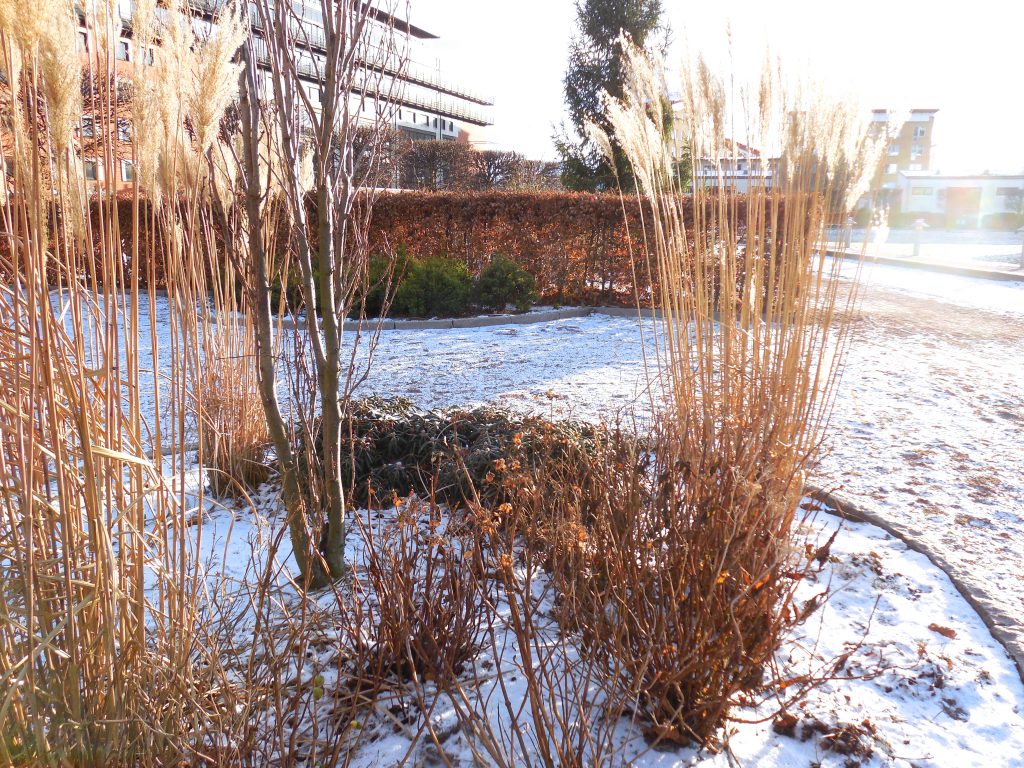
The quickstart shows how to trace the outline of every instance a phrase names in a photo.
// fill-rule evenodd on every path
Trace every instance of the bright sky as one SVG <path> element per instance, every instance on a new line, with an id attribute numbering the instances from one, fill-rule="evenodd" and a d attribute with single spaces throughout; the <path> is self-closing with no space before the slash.
<path id="1" fill-rule="evenodd" d="M 677 66 L 687 42 L 713 60 L 727 55 L 726 30 L 731 23 L 734 58 L 737 71 L 755 77 L 767 46 L 792 69 L 812 72 L 839 91 L 853 94 L 868 108 L 938 108 L 933 171 L 985 171 L 1024 171 L 1024 7 L 1022 0 L 864 0 L 840 3 L 833 0 L 720 0 L 716 1 L 664 0 L 675 42 L 668 66 Z M 495 96 L 494 127 L 473 138 L 495 147 L 515 149 L 534 158 L 555 159 L 551 128 L 564 118 L 562 82 L 575 23 L 574 0 L 411 0 L 411 20 L 443 38 L 432 44 L 446 72 Z"/>

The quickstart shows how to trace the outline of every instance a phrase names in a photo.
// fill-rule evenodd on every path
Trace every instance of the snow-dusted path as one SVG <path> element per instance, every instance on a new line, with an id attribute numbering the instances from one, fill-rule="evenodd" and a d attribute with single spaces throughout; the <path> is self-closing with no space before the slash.
<path id="1" fill-rule="evenodd" d="M 1024 286 L 874 266 L 870 272 L 832 430 L 831 450 L 814 480 L 851 501 L 915 531 L 951 563 L 959 578 L 978 594 L 1001 607 L 1006 617 L 1020 617 L 1010 631 L 1024 644 Z M 422 407 L 488 401 L 523 409 L 589 417 L 647 410 L 640 326 L 634 319 L 596 316 L 535 325 L 460 330 L 383 332 L 371 375 L 358 392 L 409 396 Z M 647 351 L 653 349 L 648 325 Z"/>
<path id="2" fill-rule="evenodd" d="M 944 299 L 869 286 L 857 324 L 842 393 L 836 409 L 831 452 L 821 470 L 819 481 L 840 489 L 840 495 L 913 532 L 951 565 L 960 581 L 999 615 L 995 619 L 1014 636 L 1015 654 L 1024 659 L 1024 289 L 960 278 L 952 278 L 950 285 L 962 284 L 962 292 Z M 986 287 L 994 293 L 990 307 L 977 307 Z"/>

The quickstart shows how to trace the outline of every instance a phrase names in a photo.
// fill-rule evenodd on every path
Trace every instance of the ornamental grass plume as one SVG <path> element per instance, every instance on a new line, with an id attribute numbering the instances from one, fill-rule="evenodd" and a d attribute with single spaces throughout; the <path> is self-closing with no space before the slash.
<path id="1" fill-rule="evenodd" d="M 709 183 L 698 177 L 693 193 L 691 224 L 663 132 L 664 81 L 660 69 L 626 39 L 624 98 L 604 100 L 617 143 L 624 149 L 652 213 L 642 233 L 654 263 L 636 267 L 657 273 L 659 376 L 665 399 L 656 441 L 658 487 L 649 505 L 594 533 L 603 557 L 589 612 L 583 611 L 600 656 L 622 675 L 622 695 L 633 697 L 654 739 L 710 743 L 727 718 L 737 692 L 759 688 L 788 627 L 807 615 L 792 601 L 797 578 L 807 565 L 794 541 L 804 483 L 818 458 L 845 352 L 848 313 L 836 309 L 856 300 L 856 288 L 839 280 L 839 264 L 824 257 L 824 231 L 831 218 L 845 215 L 879 154 L 848 105 L 810 87 L 792 87 L 767 65 L 756 87 L 737 91 L 700 59 L 684 67 L 682 114 L 675 118 L 695 161 L 716 168 L 717 179 Z M 763 165 L 750 168 L 747 193 L 740 195 L 727 171 L 749 147 Z M 612 144 L 593 127 L 600 147 Z"/>
<path id="2" fill-rule="evenodd" d="M 94 109 L 94 147 L 72 140 L 81 95 L 76 16 L 64 0 L 24 3 L 0 0 L 0 57 L 7 75 L 9 135 L 14 151 L 12 190 L 0 203 L 4 234 L 0 247 L 9 283 L 0 287 L 0 586 L 0 765 L 151 765 L 238 762 L 229 734 L 246 704 L 242 686 L 224 676 L 217 595 L 209 593 L 195 559 L 188 514 L 204 508 L 201 490 L 192 496 L 185 449 L 202 382 L 200 325 L 196 320 L 196 296 L 202 294 L 207 256 L 194 206 L 166 227 L 154 226 L 136 188 L 125 232 L 116 207 L 98 194 L 92 206 L 75 172 L 90 152 L 106 165 L 116 157 L 117 104 Z M 103 4 L 84 8 L 107 33 L 95 37 L 88 66 L 94 83 L 115 83 L 116 8 Z M 139 270 L 163 257 L 169 284 L 166 316 L 159 319 L 153 282 L 148 296 Z M 69 236 L 67 221 L 79 221 L 86 237 Z M 51 177 L 51 159 L 64 168 L 59 185 Z M 177 112 L 175 136 L 184 136 L 184 114 Z M 140 109 L 160 106 L 156 99 L 143 100 Z M 157 331 L 158 321 L 167 322 L 168 334 Z M 91 189 L 113 190 L 100 182 Z"/>
<path id="3" fill-rule="evenodd" d="M 56 156 L 61 163 L 67 160 L 65 156 L 82 113 L 81 83 L 82 71 L 77 51 L 77 18 L 72 5 L 64 0 L 53 0 L 50 4 L 50 20 L 39 39 L 39 61 L 40 75 L 47 104 L 48 119 L 47 123 Z"/>
<path id="4" fill-rule="evenodd" d="M 234 57 L 248 35 L 248 26 L 244 8 L 241 4 L 227 7 L 220 13 L 209 37 L 198 44 L 192 63 L 194 74 L 189 81 L 193 86 L 188 96 L 188 106 L 195 134 L 196 150 L 199 155 L 204 155 L 217 137 L 220 122 L 228 105 L 236 100 L 238 95 L 238 76 L 242 65 L 234 62 Z"/>

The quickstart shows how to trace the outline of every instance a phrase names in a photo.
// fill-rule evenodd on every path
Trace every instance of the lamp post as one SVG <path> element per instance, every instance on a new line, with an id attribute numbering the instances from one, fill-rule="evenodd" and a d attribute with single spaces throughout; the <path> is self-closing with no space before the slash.
<path id="1" fill-rule="evenodd" d="M 920 256 L 921 234 L 928 226 L 923 218 L 918 218 L 913 225 L 914 231 L 913 254 L 912 258 L 916 259 Z"/>

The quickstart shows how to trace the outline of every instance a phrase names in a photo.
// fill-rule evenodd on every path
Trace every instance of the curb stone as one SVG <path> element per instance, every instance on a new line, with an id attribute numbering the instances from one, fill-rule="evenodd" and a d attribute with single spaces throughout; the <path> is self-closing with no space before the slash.
<path id="1" fill-rule="evenodd" d="M 991 634 L 1003 647 L 1015 665 L 1020 679 L 1024 683 L 1024 630 L 1018 617 L 1012 616 L 1007 610 L 988 595 L 984 587 L 970 581 L 957 570 L 942 553 L 937 551 L 923 540 L 921 531 L 905 524 L 893 522 L 822 489 L 809 485 L 805 487 L 805 495 L 824 505 L 826 512 L 856 523 L 866 523 L 877 527 L 901 541 L 910 549 L 923 555 L 936 567 L 943 571 L 960 594 L 981 618 Z"/>
<path id="2" fill-rule="evenodd" d="M 361 325 L 362 331 L 419 330 L 467 329 L 505 325 L 527 325 L 543 323 L 572 318 L 583 318 L 598 314 L 602 314 L 614 317 L 637 317 L 638 308 L 590 306 L 566 308 L 513 315 L 496 315 L 465 318 L 420 320 L 385 320 L 378 323 L 371 320 L 360 323 L 356 321 L 345 321 L 343 331 L 350 332 L 359 330 Z M 654 309 L 639 309 L 639 315 L 644 318 L 655 318 L 658 314 Z M 292 329 L 295 324 L 285 321 L 283 328 Z"/>

